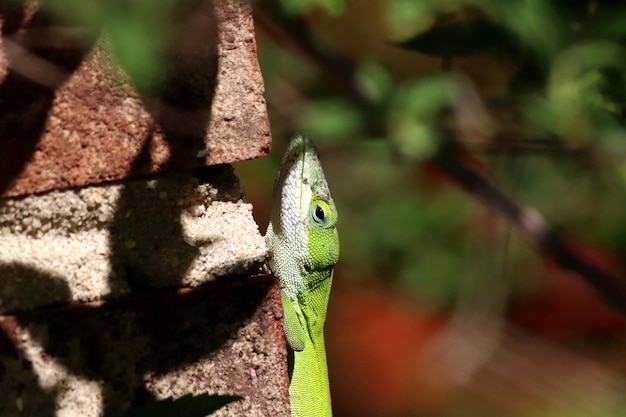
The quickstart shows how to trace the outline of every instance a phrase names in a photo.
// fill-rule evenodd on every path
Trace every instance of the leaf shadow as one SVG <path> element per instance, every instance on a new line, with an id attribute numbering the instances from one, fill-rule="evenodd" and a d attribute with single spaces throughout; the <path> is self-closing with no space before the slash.
<path id="1" fill-rule="evenodd" d="M 0 356 L 17 357 L 21 355 L 17 334 L 26 331 L 35 343 L 43 348 L 45 356 L 74 376 L 98 382 L 102 387 L 103 410 L 105 414 L 119 412 L 132 405 L 141 405 L 155 398 L 145 387 L 146 376 L 170 373 L 216 353 L 257 311 L 272 284 L 268 281 L 238 285 L 217 283 L 190 291 L 146 290 L 152 277 L 143 275 L 132 265 L 132 259 L 149 252 L 166 253 L 174 246 L 186 248 L 183 253 L 163 274 L 182 277 L 197 256 L 199 250 L 183 243 L 180 211 L 163 213 L 166 203 L 159 197 L 161 181 L 157 176 L 155 189 L 139 191 L 124 187 L 116 203 L 116 210 L 110 231 L 111 265 L 124 271 L 131 290 L 142 290 L 132 296 L 109 300 L 103 303 L 47 308 L 13 315 L 4 320 L 0 337 Z M 155 133 L 161 132 L 169 146 L 169 157 L 159 170 L 172 170 L 197 165 L 197 153 L 205 148 L 205 137 L 213 103 L 218 68 L 217 27 L 212 1 L 193 1 L 191 6 L 178 17 L 174 40 L 167 46 L 165 78 L 157 90 L 139 88 L 140 96 L 156 123 L 144 139 L 141 151 L 133 163 L 130 174 L 138 175 L 152 170 L 151 146 Z M 44 129 L 55 91 L 10 72 L 0 87 L 0 190 L 6 190 L 32 156 Z M 54 416 L 60 388 L 44 388 L 33 370 L 16 369 L 0 369 L 2 380 L 29 380 L 25 389 L 29 398 L 22 406 L 24 415 Z M 22 276 L 38 276 L 29 285 L 54 286 L 61 280 L 23 264 Z M 77 68 L 86 53 L 86 49 L 61 61 L 45 56 L 67 69 L 68 76 Z M 72 298 L 69 287 L 52 289 L 65 303 Z M 30 115 L 27 119 L 2 120 L 9 112 Z M 133 204 L 139 199 L 150 201 L 148 210 L 140 209 Z M 175 201 L 185 197 L 183 189 L 166 197 Z M 4 36 L 22 24 L 4 24 Z M 1 98 L 22 96 L 17 105 Z M 22 140 L 18 143 L 6 139 L 17 133 Z M 0 277 L 4 277 L 2 271 L 15 265 L 0 265 Z M 10 22 L 22 21 L 25 17 L 18 14 Z M 114 293 L 116 282 L 112 274 L 110 282 Z M 27 2 L 18 2 L 17 10 Z M 0 416 L 13 414 L 0 411 Z M 130 240 L 135 248 L 129 251 Z"/>
<path id="2" fill-rule="evenodd" d="M 75 38 L 60 35 L 60 44 L 55 44 L 46 37 L 46 31 L 54 21 L 50 15 L 42 11 L 33 14 L 30 2 L 21 0 L 4 2 L 0 6 L 0 17 L 2 17 L 2 34 L 5 52 L 8 62 L 8 73 L 0 84 L 0 195 L 9 188 L 31 158 L 44 131 L 46 122 L 55 96 L 56 89 L 65 82 L 79 65 L 96 40 L 95 30 L 77 42 Z M 42 69 L 36 69 L 38 62 L 46 62 L 59 72 L 51 77 Z"/>

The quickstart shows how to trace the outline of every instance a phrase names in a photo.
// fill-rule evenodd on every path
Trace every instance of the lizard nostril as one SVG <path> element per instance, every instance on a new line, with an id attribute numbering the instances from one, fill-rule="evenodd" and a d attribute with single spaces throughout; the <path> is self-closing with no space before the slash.
<path id="1" fill-rule="evenodd" d="M 312 267 L 310 265 L 306 264 L 303 265 L 305 266 L 303 266 L 306 272 L 309 273 L 312 271 Z"/>

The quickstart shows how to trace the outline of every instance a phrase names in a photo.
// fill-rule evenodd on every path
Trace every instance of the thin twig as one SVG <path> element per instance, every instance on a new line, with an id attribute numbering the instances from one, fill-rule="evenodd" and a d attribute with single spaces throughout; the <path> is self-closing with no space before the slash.
<path id="1" fill-rule="evenodd" d="M 460 187 L 513 224 L 532 242 L 561 268 L 577 273 L 595 288 L 614 306 L 626 314 L 626 286 L 623 280 L 600 267 L 585 259 L 561 237 L 559 233 L 550 225 L 536 209 L 529 207 L 524 207 L 516 202 L 479 172 L 457 157 L 450 157 L 451 154 L 456 154 L 463 151 L 442 153 L 432 162 L 439 168 Z"/>

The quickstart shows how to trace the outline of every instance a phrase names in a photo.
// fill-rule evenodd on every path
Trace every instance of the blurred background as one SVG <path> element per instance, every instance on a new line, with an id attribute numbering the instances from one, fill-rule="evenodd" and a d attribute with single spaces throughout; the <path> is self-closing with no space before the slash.
<path id="1" fill-rule="evenodd" d="M 235 164 L 263 233 L 269 218 L 272 184 L 288 139 L 296 131 L 309 132 L 317 143 L 340 218 L 341 259 L 336 269 L 326 328 L 330 379 L 335 417 L 506 416 L 517 417 L 626 416 L 626 6 L 623 2 L 602 0 L 259 0 L 254 2 L 259 56 L 274 142 L 271 157 Z M 140 90 L 159 89 L 165 67 L 160 47 L 170 35 L 172 15 L 186 0 L 83 1 L 51 0 L 39 3 L 71 22 L 106 31 L 118 59 Z"/>
<path id="2" fill-rule="evenodd" d="M 350 0 L 273 0 L 254 3 L 258 49 L 274 141 L 271 157 L 235 165 L 263 233 L 269 218 L 272 183 L 290 135 L 297 130 L 310 133 L 316 141 L 340 216 L 341 259 L 337 264 L 326 329 L 330 378 L 335 416 L 626 416 L 626 323 L 622 288 L 626 283 L 626 144 L 625 127 L 626 5 L 611 1 Z"/>

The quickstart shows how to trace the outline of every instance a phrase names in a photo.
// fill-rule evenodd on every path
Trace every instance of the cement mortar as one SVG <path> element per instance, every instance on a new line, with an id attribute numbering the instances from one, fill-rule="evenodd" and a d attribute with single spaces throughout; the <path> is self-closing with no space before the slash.
<path id="1" fill-rule="evenodd" d="M 190 174 L 174 174 L 72 190 L 57 191 L 20 198 L 0 200 L 0 313 L 12 313 L 70 301 L 90 301 L 127 294 L 133 290 L 180 286 L 195 287 L 221 276 L 240 275 L 253 272 L 264 262 L 267 251 L 264 241 L 252 216 L 252 205 L 243 201 L 245 196 L 230 166 L 209 167 L 208 181 L 202 184 Z"/>

